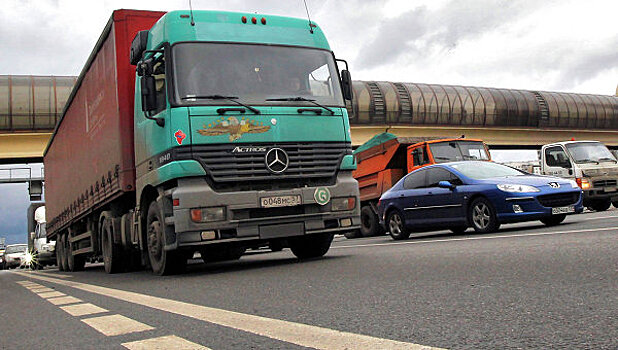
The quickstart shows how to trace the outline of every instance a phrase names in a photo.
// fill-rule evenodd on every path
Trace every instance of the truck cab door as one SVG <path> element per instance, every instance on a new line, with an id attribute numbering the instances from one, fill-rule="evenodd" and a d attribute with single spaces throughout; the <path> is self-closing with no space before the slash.
<path id="1" fill-rule="evenodd" d="M 429 158 L 425 143 L 420 145 L 413 145 L 408 147 L 407 154 L 407 165 L 408 163 L 407 172 L 409 173 L 423 166 L 431 164 Z"/>
<path id="2" fill-rule="evenodd" d="M 566 152 L 562 146 L 557 145 L 548 147 L 543 150 L 542 164 L 543 170 L 543 174 L 555 176 L 565 178 L 573 178 L 574 176 L 573 168 L 572 163 Z"/>

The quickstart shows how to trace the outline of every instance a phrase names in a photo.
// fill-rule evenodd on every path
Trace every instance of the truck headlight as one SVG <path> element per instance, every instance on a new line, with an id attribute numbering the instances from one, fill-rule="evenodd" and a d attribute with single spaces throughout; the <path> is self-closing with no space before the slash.
<path id="1" fill-rule="evenodd" d="M 206 208 L 199 208 L 191 209 L 190 212 L 192 221 L 197 222 L 208 222 L 221 221 L 225 220 L 226 216 L 226 212 L 225 207 L 210 207 Z"/>
<path id="2" fill-rule="evenodd" d="M 498 184 L 497 187 L 501 190 L 505 192 L 514 193 L 523 193 L 537 192 L 541 191 L 537 188 L 533 186 L 516 184 Z"/>
<path id="3" fill-rule="evenodd" d="M 334 211 L 338 211 L 351 210 L 355 208 L 356 198 L 354 197 L 341 197 L 337 198 L 333 198 L 331 201 L 331 210 Z"/>

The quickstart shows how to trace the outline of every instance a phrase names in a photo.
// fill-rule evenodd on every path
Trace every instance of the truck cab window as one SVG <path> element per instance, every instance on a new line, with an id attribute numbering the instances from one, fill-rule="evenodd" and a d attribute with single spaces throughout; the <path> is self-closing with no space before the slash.
<path id="1" fill-rule="evenodd" d="M 429 160 L 425 151 L 423 147 L 418 147 L 412 151 L 413 165 L 416 166 L 425 164 L 429 163 Z"/>
<path id="2" fill-rule="evenodd" d="M 167 105 L 166 92 L 165 64 L 165 60 L 163 56 L 154 64 L 153 74 L 155 81 L 157 108 L 154 114 L 156 114 L 166 109 Z"/>
<path id="3" fill-rule="evenodd" d="M 563 148 L 559 146 L 549 147 L 545 149 L 545 161 L 548 166 L 563 167 L 570 167 L 570 162 Z"/>

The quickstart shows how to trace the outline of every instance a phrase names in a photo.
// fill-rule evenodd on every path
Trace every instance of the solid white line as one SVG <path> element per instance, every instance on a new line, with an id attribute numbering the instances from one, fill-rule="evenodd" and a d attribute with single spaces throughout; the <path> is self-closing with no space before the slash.
<path id="1" fill-rule="evenodd" d="M 321 327 L 236 312 L 193 304 L 132 292 L 108 288 L 99 286 L 35 275 L 30 275 L 20 272 L 15 272 L 23 276 L 71 287 L 85 291 L 152 308 L 243 331 L 270 338 L 306 347 L 318 349 L 338 350 L 413 349 L 438 349 L 432 347 L 352 333 L 339 331 Z"/>
<path id="2" fill-rule="evenodd" d="M 336 246 L 331 247 L 331 249 L 338 249 L 351 248 L 383 246 L 398 245 L 421 244 L 432 243 L 451 242 L 473 240 L 498 239 L 534 236 L 543 236 L 561 234 L 565 234 L 589 232 L 603 232 L 607 231 L 615 233 L 618 233 L 618 226 L 615 227 L 601 228 L 564 231 L 558 231 L 535 233 L 529 233 L 494 236 L 471 237 L 463 238 L 456 238 L 438 239 L 418 241 L 398 242 L 367 244 Z"/>

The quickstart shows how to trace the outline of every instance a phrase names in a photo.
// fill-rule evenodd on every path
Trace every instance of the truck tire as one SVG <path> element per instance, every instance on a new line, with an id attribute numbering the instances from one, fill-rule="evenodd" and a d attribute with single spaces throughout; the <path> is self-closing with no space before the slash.
<path id="1" fill-rule="evenodd" d="M 148 252 L 148 256 L 153 273 L 157 275 L 166 275 L 175 274 L 183 271 L 187 263 L 187 256 L 180 251 L 168 251 L 164 250 L 165 240 L 164 223 L 160 208 L 157 202 L 153 201 L 150 205 L 148 210 L 146 224 L 146 237 Z"/>
<path id="2" fill-rule="evenodd" d="M 383 233 L 383 231 L 379 224 L 379 220 L 378 217 L 370 206 L 363 206 L 360 213 L 361 221 L 361 225 L 360 232 L 362 237 L 367 237 L 376 236 Z"/>
<path id="3" fill-rule="evenodd" d="M 105 269 L 106 273 L 110 274 L 117 273 L 122 271 L 122 251 L 121 246 L 113 242 L 113 230 L 111 221 L 109 218 L 105 218 L 101 225 L 101 240 L 103 259 Z"/>
<path id="4" fill-rule="evenodd" d="M 320 233 L 322 234 L 317 234 L 295 237 L 289 241 L 291 251 L 298 259 L 307 259 L 321 257 L 327 253 L 330 248 L 334 235 L 331 233 Z"/>
<path id="5" fill-rule="evenodd" d="M 72 272 L 79 271 L 83 271 L 85 266 L 85 258 L 82 256 L 75 256 L 71 253 L 73 253 L 72 245 L 68 236 L 68 234 L 66 238 L 67 244 L 66 243 L 67 253 L 67 263 L 68 271 Z"/>
<path id="6" fill-rule="evenodd" d="M 401 240 L 408 239 L 410 235 L 409 230 L 405 227 L 405 223 L 402 214 L 398 210 L 394 210 L 389 213 L 387 220 L 387 224 L 389 229 L 389 233 L 391 237 L 395 240 Z"/>
<path id="7" fill-rule="evenodd" d="M 477 197 L 471 204 L 469 208 L 468 218 L 471 225 L 477 233 L 489 233 L 497 231 L 500 226 L 493 206 L 490 201 L 483 197 Z"/>
<path id="8" fill-rule="evenodd" d="M 558 225 L 563 221 L 565 220 L 566 216 L 567 215 L 555 215 L 553 216 L 541 219 L 540 221 L 547 226 L 554 226 Z"/>
<path id="9" fill-rule="evenodd" d="M 64 267 L 62 261 L 63 253 L 62 238 L 61 234 L 57 236 L 56 247 L 56 261 L 59 271 L 64 271 Z"/>
<path id="10" fill-rule="evenodd" d="M 612 203 L 609 199 L 595 199 L 597 200 L 593 200 L 590 204 L 590 208 L 594 210 L 595 211 L 605 211 L 609 209 Z"/>

